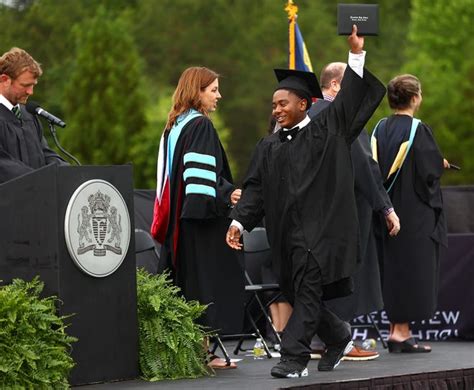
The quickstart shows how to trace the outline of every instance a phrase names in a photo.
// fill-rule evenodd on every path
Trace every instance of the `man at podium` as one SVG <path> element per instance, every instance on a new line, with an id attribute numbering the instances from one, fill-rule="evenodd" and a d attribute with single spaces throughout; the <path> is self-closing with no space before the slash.
<path id="1" fill-rule="evenodd" d="M 62 158 L 49 148 L 46 140 L 43 135 L 42 127 L 37 117 L 27 112 L 24 105 L 29 97 L 33 94 L 33 90 L 42 71 L 40 65 L 24 50 L 17 48 L 12 48 L 0 57 L 0 184 L 48 164 L 67 164 Z"/>

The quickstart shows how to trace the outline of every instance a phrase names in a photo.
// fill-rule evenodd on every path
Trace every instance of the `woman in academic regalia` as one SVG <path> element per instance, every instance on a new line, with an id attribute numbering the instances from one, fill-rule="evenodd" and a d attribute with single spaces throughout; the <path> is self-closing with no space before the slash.
<path id="1" fill-rule="evenodd" d="M 230 222 L 228 215 L 232 207 L 239 200 L 241 191 L 234 186 L 227 158 L 209 114 L 215 111 L 220 98 L 218 74 L 204 67 L 192 67 L 185 70 L 181 76 L 173 96 L 173 102 L 161 141 L 158 161 L 157 194 L 151 233 L 162 245 L 160 268 L 170 269 L 176 285 L 180 287 L 185 298 L 209 305 L 201 321 L 207 328 L 220 334 L 239 333 L 242 329 L 244 300 L 244 280 L 243 269 L 235 252 L 225 244 L 225 234 Z M 222 359 L 214 359 L 210 364 L 215 368 L 223 368 Z"/>
<path id="2" fill-rule="evenodd" d="M 449 164 L 442 156 L 429 126 L 413 117 L 422 102 L 421 86 L 418 79 L 411 75 L 400 75 L 388 83 L 388 99 L 393 115 L 381 121 L 374 131 L 372 142 L 373 154 L 378 161 L 385 184 L 394 207 L 399 215 L 401 226 L 398 236 L 384 239 L 384 252 L 383 297 L 387 314 L 391 324 L 388 344 L 390 352 L 430 352 L 431 348 L 425 345 L 417 344 L 410 334 L 409 322 L 429 319 L 433 315 L 437 305 L 439 270 L 439 245 L 447 245 L 447 239 L 440 182 L 444 168 L 449 168 Z"/>

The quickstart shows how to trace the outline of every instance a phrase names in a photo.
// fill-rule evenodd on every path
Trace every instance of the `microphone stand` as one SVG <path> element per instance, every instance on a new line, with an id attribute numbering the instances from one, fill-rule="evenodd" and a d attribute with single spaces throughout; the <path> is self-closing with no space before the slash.
<path id="1" fill-rule="evenodd" d="M 77 158 L 76 158 L 68 152 L 60 145 L 57 137 L 55 128 L 52 122 L 50 121 L 48 121 L 49 128 L 52 135 L 55 143 L 59 150 L 71 159 L 77 164 L 75 165 L 81 166 L 81 164 L 78 160 Z"/>

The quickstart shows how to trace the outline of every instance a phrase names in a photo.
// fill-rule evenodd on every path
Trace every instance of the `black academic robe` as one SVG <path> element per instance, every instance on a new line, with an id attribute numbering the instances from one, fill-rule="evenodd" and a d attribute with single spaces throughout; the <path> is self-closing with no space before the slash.
<path id="1" fill-rule="evenodd" d="M 389 237 L 385 232 L 384 239 L 384 263 L 383 296 L 387 315 L 391 322 L 398 323 L 429 319 L 435 311 L 437 303 L 439 272 L 439 245 L 447 246 L 447 231 L 444 215 L 440 179 L 443 172 L 443 158 L 434 139 L 432 131 L 426 124 L 420 122 L 411 149 L 389 194 L 395 209 L 400 219 L 401 229 L 397 237 Z M 412 121 L 411 117 L 404 115 L 395 115 L 380 123 L 376 134 L 377 142 L 377 155 L 382 176 L 389 179 L 386 182 L 387 188 L 394 176 L 388 175 L 395 156 L 399 149 L 401 142 L 408 140 Z"/>
<path id="2" fill-rule="evenodd" d="M 22 116 L 20 120 L 9 110 L 2 104 L 0 104 L 0 183 L 2 183 L 32 171 L 43 166 L 54 163 L 66 164 L 64 160 L 48 147 L 48 145 L 44 137 L 42 128 L 37 118 L 26 111 L 23 105 L 20 104 Z"/>
<path id="3" fill-rule="evenodd" d="M 359 315 L 365 314 L 383 309 L 383 304 L 379 265 L 374 234 L 373 212 L 380 213 L 393 206 L 383 185 L 383 181 L 378 164 L 372 157 L 369 138 L 365 128 L 351 146 L 351 155 L 354 171 L 354 187 L 359 225 L 359 254 L 360 262 L 354 275 L 354 292 L 349 296 L 326 301 L 327 306 L 342 319 L 349 321 Z M 317 100 L 309 110 L 308 115 L 313 118 L 330 105 L 331 101 Z"/>
<path id="4" fill-rule="evenodd" d="M 348 66 L 341 84 L 341 90 L 333 103 L 306 126 L 289 142 L 282 142 L 278 132 L 263 139 L 257 145 L 244 183 L 242 198 L 231 213 L 232 218 L 236 219 L 249 231 L 265 216 L 269 240 L 276 272 L 280 276 L 282 287 L 288 295 L 292 293 L 292 274 L 291 253 L 295 250 L 294 243 L 286 239 L 293 234 L 287 229 L 298 229 L 305 246 L 304 251 L 316 260 L 321 270 L 322 284 L 327 286 L 352 275 L 356 266 L 358 238 L 358 221 L 353 186 L 353 171 L 350 154 L 350 145 L 357 137 L 385 94 L 385 88 L 371 73 L 364 69 L 364 78 L 360 77 Z M 289 220 L 298 214 L 298 221 Z"/>
<path id="5" fill-rule="evenodd" d="M 243 318 L 244 278 L 241 260 L 236 252 L 225 244 L 225 235 L 230 222 L 228 216 L 230 209 L 230 196 L 235 188 L 225 153 L 212 122 L 207 117 L 201 116 L 191 120 L 182 130 L 175 147 L 170 182 L 170 199 L 171 213 L 165 241 L 162 246 L 160 269 L 167 268 L 171 270 L 175 282 L 180 288 L 185 298 L 209 305 L 201 322 L 212 329 L 218 329 L 223 333 L 236 333 L 241 331 Z M 191 176 L 184 180 L 185 170 L 194 168 L 203 170 L 216 176 L 215 182 L 202 178 Z M 202 185 L 215 189 L 215 196 L 196 193 L 185 193 L 189 185 Z M 185 162 L 186 157 L 193 153 L 215 158 L 215 166 L 192 161 Z"/>

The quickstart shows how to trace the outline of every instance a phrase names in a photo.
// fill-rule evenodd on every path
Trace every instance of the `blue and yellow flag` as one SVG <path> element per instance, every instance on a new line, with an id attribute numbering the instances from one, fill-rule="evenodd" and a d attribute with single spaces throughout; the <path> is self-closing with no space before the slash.
<path id="1" fill-rule="evenodd" d="M 288 14 L 289 24 L 289 53 L 288 68 L 293 69 L 313 72 L 312 64 L 301 33 L 296 21 L 298 8 L 293 2 L 292 0 L 288 0 L 287 4 L 285 8 Z"/>

